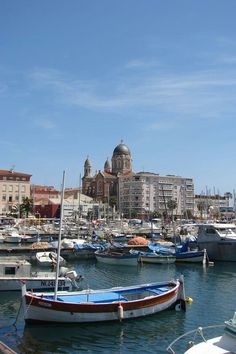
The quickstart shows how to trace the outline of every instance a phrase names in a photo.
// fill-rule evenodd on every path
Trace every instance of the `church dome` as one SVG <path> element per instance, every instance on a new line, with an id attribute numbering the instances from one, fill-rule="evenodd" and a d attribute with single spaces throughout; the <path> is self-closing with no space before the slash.
<path id="1" fill-rule="evenodd" d="M 120 143 L 120 144 L 116 146 L 113 152 L 113 155 L 130 155 L 130 151 L 128 147 L 124 143 Z"/>
<path id="2" fill-rule="evenodd" d="M 111 166 L 109 160 L 107 159 L 104 165 L 104 171 L 109 172 L 111 171 Z"/>

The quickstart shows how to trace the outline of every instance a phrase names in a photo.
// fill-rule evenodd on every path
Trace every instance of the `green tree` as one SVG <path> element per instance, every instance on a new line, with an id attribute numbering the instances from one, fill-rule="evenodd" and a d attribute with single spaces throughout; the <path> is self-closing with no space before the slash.
<path id="1" fill-rule="evenodd" d="M 173 216 L 174 210 L 175 210 L 177 206 L 177 202 L 174 200 L 171 199 L 167 201 L 167 207 L 170 211 L 171 212 L 172 220 L 173 222 Z"/>
<path id="2" fill-rule="evenodd" d="M 22 214 L 25 214 L 28 219 L 29 213 L 30 213 L 34 212 L 33 211 L 33 199 L 28 197 L 24 197 L 22 203 L 21 205 L 20 203 L 20 216 L 22 216 Z"/>

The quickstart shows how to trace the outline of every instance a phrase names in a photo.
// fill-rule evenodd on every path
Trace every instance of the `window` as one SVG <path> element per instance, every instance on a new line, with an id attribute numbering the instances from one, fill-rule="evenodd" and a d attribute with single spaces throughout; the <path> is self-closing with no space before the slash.
<path id="1" fill-rule="evenodd" d="M 5 270 L 5 275 L 15 275 L 16 273 L 16 268 L 14 267 L 6 267 Z"/>
<path id="2" fill-rule="evenodd" d="M 9 185 L 9 192 L 13 192 L 13 185 Z"/>
<path id="3" fill-rule="evenodd" d="M 6 201 L 6 195 L 2 195 L 2 201 Z"/>
<path id="4" fill-rule="evenodd" d="M 2 191 L 5 192 L 6 192 L 6 187 L 5 183 L 2 187 Z"/>

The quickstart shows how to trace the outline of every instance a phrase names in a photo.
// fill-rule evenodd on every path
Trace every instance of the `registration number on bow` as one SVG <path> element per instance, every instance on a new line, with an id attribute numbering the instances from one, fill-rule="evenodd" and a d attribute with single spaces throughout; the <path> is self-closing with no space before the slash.
<path id="1" fill-rule="evenodd" d="M 55 287 L 55 280 L 45 280 L 41 281 L 41 286 L 44 287 Z M 66 284 L 65 285 L 65 280 L 59 280 L 58 282 L 58 286 L 60 287 L 64 287 Z"/>

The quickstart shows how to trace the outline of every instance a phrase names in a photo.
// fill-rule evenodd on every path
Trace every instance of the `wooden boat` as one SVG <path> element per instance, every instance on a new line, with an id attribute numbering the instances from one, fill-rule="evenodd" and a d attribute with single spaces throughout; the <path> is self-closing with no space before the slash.
<path id="1" fill-rule="evenodd" d="M 49 267 L 55 265 L 56 265 L 57 259 L 57 255 L 56 253 L 51 251 L 47 252 L 43 251 L 44 252 L 37 252 L 35 256 L 36 258 L 37 264 L 40 266 Z M 60 261 L 60 266 L 65 264 L 66 263 L 65 259 L 61 256 L 59 257 Z"/>
<path id="2" fill-rule="evenodd" d="M 43 291 L 54 290 L 55 286 L 55 272 L 43 272 L 33 271 L 30 262 L 29 262 L 22 258 L 11 256 L 6 257 L 1 257 L 0 262 L 0 291 L 21 291 L 21 281 L 25 279 L 28 289 L 36 291 Z M 70 271 L 67 269 L 61 269 L 61 273 L 59 279 L 59 288 L 62 290 L 70 290 L 78 288 L 77 282 L 82 279 L 75 271 Z"/>
<path id="3" fill-rule="evenodd" d="M 235 353 L 236 343 L 236 313 L 235 311 L 233 318 L 225 322 L 223 326 L 219 326 L 200 327 L 192 331 L 186 333 L 178 338 L 174 341 L 168 346 L 167 351 L 172 354 L 176 354 L 173 348 L 176 343 L 186 337 L 192 334 L 195 341 L 189 341 L 187 347 L 188 347 L 184 354 L 205 354 L 203 353 L 212 354 L 224 354 Z M 209 339 L 207 341 L 206 337 L 207 329 L 211 329 L 218 327 L 223 327 L 224 325 L 224 330 L 223 335 Z M 203 340 L 197 344 L 194 343 L 199 337 Z"/>
<path id="4" fill-rule="evenodd" d="M 176 258 L 176 262 L 180 262 L 197 263 L 204 263 L 204 261 L 206 258 L 207 257 L 206 250 L 188 250 L 190 251 L 182 252 L 176 252 L 175 254 Z"/>
<path id="5" fill-rule="evenodd" d="M 204 263 L 205 260 L 206 262 L 207 255 L 206 250 L 192 249 L 190 249 L 188 240 L 187 241 L 180 245 L 169 246 L 165 246 L 158 244 L 154 244 L 150 243 L 148 244 L 149 248 L 158 254 L 165 255 L 171 255 L 175 258 L 176 262 L 180 262 L 199 263 Z"/>
<path id="6" fill-rule="evenodd" d="M 118 321 L 150 315 L 178 306 L 185 310 L 185 300 L 184 281 L 182 276 L 180 279 L 165 282 L 151 283 L 133 286 L 121 287 L 114 287 L 109 289 L 97 290 L 86 290 L 73 292 L 39 293 L 27 292 L 25 284 L 22 284 L 22 298 L 24 318 L 27 323 L 82 323 L 91 322 Z"/>
<path id="7" fill-rule="evenodd" d="M 104 251 L 98 250 L 95 252 L 95 256 L 98 262 L 100 262 L 112 265 L 124 265 L 129 266 L 134 265 L 138 265 L 139 254 L 137 253 L 112 251 L 113 250 L 106 250 Z"/>

